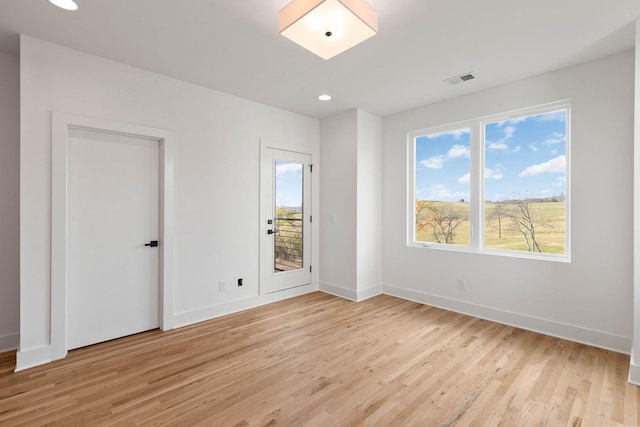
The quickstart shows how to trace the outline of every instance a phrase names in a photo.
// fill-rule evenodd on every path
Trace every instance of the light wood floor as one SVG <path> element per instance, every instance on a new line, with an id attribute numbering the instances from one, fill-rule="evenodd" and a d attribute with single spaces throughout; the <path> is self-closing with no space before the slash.
<path id="1" fill-rule="evenodd" d="M 355 304 L 323 293 L 315 293 L 168 332 L 153 331 L 69 352 L 67 359 L 14 374 L 15 352 L 0 354 L 0 426 L 35 426 L 47 424 L 70 426 L 94 425 L 259 426 L 331 426 L 568 425 L 572 426 L 633 425 L 640 424 L 640 397 L 637 387 L 627 384 L 629 357 L 622 355 L 385 296 Z"/>

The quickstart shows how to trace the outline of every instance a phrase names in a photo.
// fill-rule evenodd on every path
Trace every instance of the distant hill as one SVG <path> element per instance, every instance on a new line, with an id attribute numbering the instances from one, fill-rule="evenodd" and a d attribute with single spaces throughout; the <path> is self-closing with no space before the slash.
<path id="1" fill-rule="evenodd" d="M 529 202 L 534 203 L 550 203 L 565 202 L 565 194 L 560 195 L 552 196 L 544 198 L 538 198 L 534 197 L 526 198 Z M 501 204 L 506 204 L 515 203 L 523 199 L 508 199 L 510 200 L 493 201 L 487 200 L 486 203 Z"/>
<path id="2" fill-rule="evenodd" d="M 278 208 L 281 208 L 285 210 L 286 211 L 298 212 L 302 212 L 302 207 L 298 206 L 299 207 L 285 206 L 278 206 Z"/>

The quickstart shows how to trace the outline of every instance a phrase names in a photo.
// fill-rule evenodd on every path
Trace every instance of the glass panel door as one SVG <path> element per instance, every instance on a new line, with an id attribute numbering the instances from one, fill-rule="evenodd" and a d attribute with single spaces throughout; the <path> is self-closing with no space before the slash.
<path id="1" fill-rule="evenodd" d="M 269 293 L 311 283 L 311 243 L 311 155 L 272 148 L 263 148 L 261 162 L 262 189 L 264 193 L 262 214 L 263 228 L 261 263 L 261 291 Z"/>

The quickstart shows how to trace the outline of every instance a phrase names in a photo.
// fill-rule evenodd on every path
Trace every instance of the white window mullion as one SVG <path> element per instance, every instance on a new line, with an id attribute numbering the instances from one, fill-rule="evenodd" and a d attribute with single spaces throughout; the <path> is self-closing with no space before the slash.
<path id="1" fill-rule="evenodd" d="M 480 250 L 481 246 L 483 231 L 482 210 L 483 190 L 482 192 L 483 172 L 483 151 L 481 145 L 481 128 L 476 122 L 471 128 L 471 161 L 470 170 L 471 176 L 470 219 L 472 234 L 471 233 L 470 247 L 474 250 Z"/>

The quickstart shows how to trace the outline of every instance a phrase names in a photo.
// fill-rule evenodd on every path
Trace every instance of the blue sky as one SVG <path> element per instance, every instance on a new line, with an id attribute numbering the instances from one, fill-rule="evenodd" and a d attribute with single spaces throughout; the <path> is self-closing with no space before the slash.
<path id="1" fill-rule="evenodd" d="M 275 176 L 276 198 L 276 206 L 297 207 L 302 207 L 302 188 L 303 184 L 302 175 L 302 164 L 288 161 L 276 160 L 276 172 Z"/>
<path id="2" fill-rule="evenodd" d="M 545 197 L 559 195 L 565 192 L 566 160 L 566 111 L 558 111 L 499 122 L 490 123 L 485 126 L 485 200 L 502 200 L 526 196 L 531 197 Z M 416 199 L 446 201 L 469 200 L 470 192 L 470 133 L 468 128 L 416 138 Z"/>

